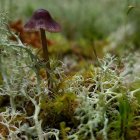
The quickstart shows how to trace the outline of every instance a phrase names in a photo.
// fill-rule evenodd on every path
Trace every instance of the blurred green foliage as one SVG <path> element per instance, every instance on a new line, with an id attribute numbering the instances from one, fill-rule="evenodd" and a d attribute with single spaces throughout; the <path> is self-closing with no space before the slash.
<path id="1" fill-rule="evenodd" d="M 40 0 L 42 1 L 34 0 L 29 0 L 31 1 L 25 0 L 11 0 L 13 1 L 7 0 L 1 0 L 2 5 L 9 5 L 9 7 L 16 6 L 17 6 L 17 9 L 13 9 L 12 13 L 17 13 L 16 17 L 15 15 L 12 16 L 18 18 L 22 17 L 29 18 L 34 10 L 38 9 L 39 8 L 44 8 L 49 10 L 52 14 L 54 16 L 61 22 L 63 29 L 64 34 L 69 38 L 81 37 L 82 36 L 89 39 L 93 39 L 100 38 L 104 37 L 109 33 L 116 30 L 119 26 L 123 24 L 125 13 L 127 1 L 123 0 L 111 1 L 113 0 L 106 0 L 108 1 L 101 0 L 97 2 L 97 0 L 86 0 L 88 1 L 80 0 L 60 0 L 62 1 L 54 0 Z M 11 8 L 2 7 L 3 10 L 3 8 L 7 9 L 7 10 Z M 129 2 L 131 5 L 131 0 Z M 134 12 L 135 16 L 138 16 L 135 14 Z M 132 2 L 135 4 L 133 1 Z"/>
<path id="2" fill-rule="evenodd" d="M 11 18 L 11 20 L 22 19 L 25 21 L 29 18 L 36 9 L 43 8 L 49 10 L 53 17 L 61 24 L 62 28 L 62 32 L 63 36 L 69 40 L 73 40 L 82 39 L 90 41 L 101 40 L 107 40 L 108 37 L 115 33 L 117 33 L 115 37 L 116 38 L 117 38 L 122 35 L 122 30 L 126 31 L 123 38 L 122 37 L 123 43 L 121 44 L 117 44 L 117 46 L 124 46 L 121 48 L 131 48 L 138 49 L 140 45 L 139 41 L 140 31 L 140 19 L 138 18 L 140 15 L 140 1 L 138 0 L 119 0 L 115 1 L 109 0 L 99 0 L 101 1 L 93 0 L 60 0 L 62 1 L 54 0 L 40 0 L 42 1 L 34 0 L 29 0 L 31 1 L 25 0 L 1 0 L 0 5 L 5 5 L 0 8 L 10 12 Z M 130 27 L 127 31 L 127 25 L 131 26 Z M 127 44 L 127 46 L 125 42 L 129 43 Z M 121 27 L 121 31 L 119 31 L 120 29 Z"/>
<path id="3" fill-rule="evenodd" d="M 54 1 L 48 0 L 42 0 L 42 2 L 32 0 L 30 1 L 24 1 L 25 5 L 23 7 L 23 13 L 25 10 L 25 14 L 28 13 L 27 11 L 31 11 L 31 6 L 33 10 L 34 10 L 38 8 L 43 8 L 47 9 L 59 20 L 62 25 L 63 29 L 63 31 L 66 37 L 72 39 L 79 37 L 83 37 L 87 39 L 93 40 L 94 39 L 100 39 L 106 36 L 110 32 L 115 30 L 121 23 L 122 25 L 123 17 L 124 17 L 123 13 L 125 5 L 125 1 L 120 0 L 116 1 L 107 0 L 109 1 L 107 1 L 101 0 L 97 2 L 96 0 L 86 0 L 88 1 L 80 0 L 70 0 L 72 1 L 67 0 L 63 0 L 59 1 L 55 0 Z M 30 15 L 28 14 L 27 14 L 26 17 Z M 114 13 L 118 13 L 116 14 L 114 16 Z M 114 5 L 116 6 L 111 6 Z"/>

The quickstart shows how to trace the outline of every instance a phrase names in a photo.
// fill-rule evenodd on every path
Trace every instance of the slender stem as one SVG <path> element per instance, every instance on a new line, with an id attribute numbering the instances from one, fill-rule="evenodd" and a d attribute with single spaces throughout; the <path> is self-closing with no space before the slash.
<path id="1" fill-rule="evenodd" d="M 10 103 L 12 110 L 12 114 L 15 114 L 16 110 L 16 108 L 13 95 L 10 95 Z"/>
<path id="2" fill-rule="evenodd" d="M 96 50 L 95 49 L 93 45 L 93 52 L 95 56 L 95 59 L 98 65 L 99 67 L 100 65 L 99 61 Z"/>
<path id="3" fill-rule="evenodd" d="M 49 57 L 47 43 L 45 32 L 45 30 L 44 29 L 40 29 L 41 39 L 43 51 L 43 55 L 44 59 L 46 62 L 46 73 L 48 81 L 48 87 L 49 91 L 51 88 L 50 75 L 49 71 L 50 72 L 51 71 Z"/>
<path id="4" fill-rule="evenodd" d="M 41 120 L 40 122 L 38 117 L 40 112 L 40 106 L 39 105 L 35 103 L 34 106 L 35 104 L 35 108 L 34 119 L 35 125 L 37 132 L 39 140 L 44 140 L 42 132 L 41 124 Z"/>

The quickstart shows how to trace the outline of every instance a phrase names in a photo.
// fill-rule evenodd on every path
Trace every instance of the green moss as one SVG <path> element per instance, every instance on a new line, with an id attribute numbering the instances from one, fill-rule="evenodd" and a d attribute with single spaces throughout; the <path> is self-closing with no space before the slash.
<path id="1" fill-rule="evenodd" d="M 74 115 L 75 110 L 77 106 L 76 98 L 75 94 L 71 93 L 64 93 L 60 95 L 56 95 L 54 99 L 53 100 L 49 100 L 47 97 L 45 101 L 45 97 L 43 97 L 41 102 L 41 106 L 42 112 L 41 110 L 40 116 L 43 121 L 43 125 L 46 126 L 55 127 L 59 127 L 60 122 L 62 121 L 66 121 L 69 126 L 70 124 L 71 128 L 73 124 L 74 125 L 75 118 Z"/>

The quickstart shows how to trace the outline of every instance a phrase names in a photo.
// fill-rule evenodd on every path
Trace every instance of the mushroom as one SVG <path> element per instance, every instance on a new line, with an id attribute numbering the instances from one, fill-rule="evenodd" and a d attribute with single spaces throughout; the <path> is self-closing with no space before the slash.
<path id="1" fill-rule="evenodd" d="M 61 28 L 59 24 L 55 21 L 53 19 L 48 11 L 44 9 L 39 9 L 33 13 L 33 15 L 29 21 L 24 25 L 24 29 L 27 31 L 40 31 L 41 40 L 43 51 L 43 55 L 44 59 L 46 62 L 46 73 L 48 81 L 48 89 L 50 90 L 51 88 L 50 73 L 49 73 L 51 70 L 49 58 L 47 43 L 45 31 L 52 32 L 60 32 L 61 30 Z"/>

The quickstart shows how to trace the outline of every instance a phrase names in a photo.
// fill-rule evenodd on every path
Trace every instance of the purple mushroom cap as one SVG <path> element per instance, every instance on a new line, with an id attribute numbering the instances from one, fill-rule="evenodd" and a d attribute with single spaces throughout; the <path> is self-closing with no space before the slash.
<path id="1" fill-rule="evenodd" d="M 24 25 L 24 29 L 27 31 L 40 31 L 38 30 L 43 29 L 49 32 L 60 32 L 61 30 L 61 28 L 59 24 L 55 21 L 53 19 L 48 11 L 43 9 L 37 9 L 39 10 L 35 11 L 33 15 L 29 21 Z"/>

